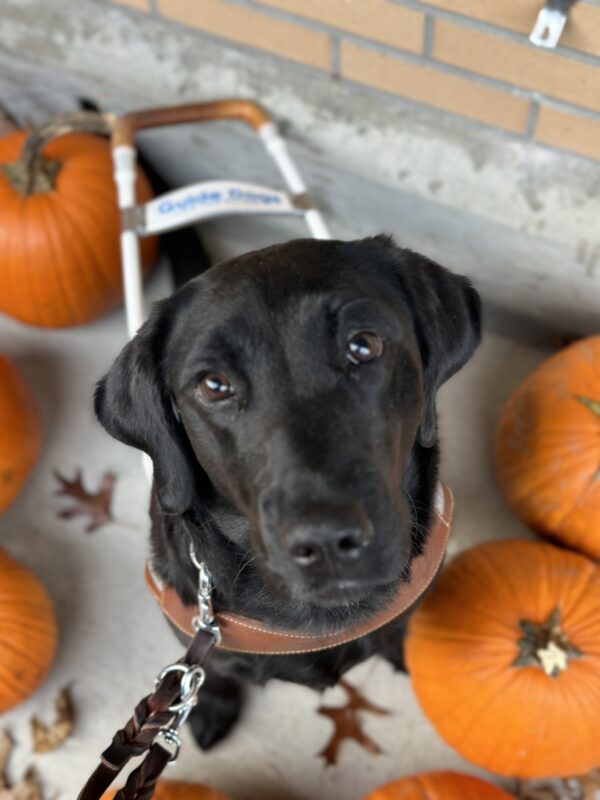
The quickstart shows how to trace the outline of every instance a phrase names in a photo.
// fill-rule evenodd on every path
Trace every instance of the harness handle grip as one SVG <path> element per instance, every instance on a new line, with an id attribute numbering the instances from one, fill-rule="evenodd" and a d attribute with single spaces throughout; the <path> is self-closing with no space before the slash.
<path id="1" fill-rule="evenodd" d="M 113 149 L 119 146 L 134 146 L 134 134 L 139 130 L 164 126 L 229 119 L 242 121 L 258 132 L 263 125 L 273 123 L 272 117 L 256 102 L 237 98 L 176 106 L 169 106 L 143 110 L 126 114 L 115 119 L 112 134 L 111 142 Z"/>

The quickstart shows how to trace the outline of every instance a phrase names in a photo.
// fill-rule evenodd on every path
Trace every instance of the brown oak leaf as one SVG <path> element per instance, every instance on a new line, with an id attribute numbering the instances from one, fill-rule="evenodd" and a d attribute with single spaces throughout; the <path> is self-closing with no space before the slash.
<path id="1" fill-rule="evenodd" d="M 95 493 L 87 492 L 82 483 L 82 471 L 78 469 L 73 480 L 66 479 L 56 470 L 54 474 L 61 486 L 57 491 L 57 495 L 69 497 L 76 501 L 73 505 L 58 512 L 61 518 L 70 519 L 77 516 L 89 516 L 90 521 L 86 529 L 86 533 L 91 533 L 104 525 L 115 521 L 111 509 L 112 498 L 116 477 L 113 473 L 104 473 L 99 490 Z"/>
<path id="2" fill-rule="evenodd" d="M 34 753 L 44 753 L 54 749 L 64 742 L 72 732 L 74 719 L 74 710 L 68 687 L 64 687 L 59 693 L 55 701 L 55 717 L 53 722 L 49 725 L 44 724 L 35 717 L 31 718 L 31 723 Z"/>
<path id="3" fill-rule="evenodd" d="M 355 741 L 366 750 L 376 755 L 383 751 L 362 729 L 359 712 L 366 712 L 378 715 L 389 715 L 389 711 L 375 705 L 362 696 L 358 690 L 347 682 L 342 680 L 339 685 L 344 689 L 348 697 L 348 701 L 346 705 L 339 707 L 333 707 L 321 706 L 317 709 L 318 713 L 331 719 L 334 725 L 334 730 L 327 744 L 319 754 L 325 759 L 326 765 L 332 765 L 337 763 L 338 753 L 340 746 L 345 739 L 350 739 Z"/>
<path id="4" fill-rule="evenodd" d="M 6 774 L 6 766 L 14 745 L 12 739 L 8 733 L 0 730 L 0 800 L 42 800 L 42 794 L 40 785 L 32 769 L 29 769 L 23 777 L 15 784 L 10 787 Z"/>

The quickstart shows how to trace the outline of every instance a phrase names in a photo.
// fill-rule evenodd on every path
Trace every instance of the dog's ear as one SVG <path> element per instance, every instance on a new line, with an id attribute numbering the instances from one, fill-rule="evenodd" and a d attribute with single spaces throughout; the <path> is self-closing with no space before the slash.
<path id="1" fill-rule="evenodd" d="M 121 352 L 107 374 L 98 384 L 95 395 L 95 411 L 100 422 L 111 435 L 124 443 L 146 452 L 153 460 L 155 485 L 161 508 L 167 513 L 184 513 L 193 504 L 197 464 L 186 435 L 174 409 L 165 353 L 173 317 L 173 297 L 156 304 L 148 320 Z"/>
<path id="2" fill-rule="evenodd" d="M 424 374 L 425 408 L 418 435 L 418 442 L 425 447 L 432 447 L 437 441 L 436 395 L 440 386 L 467 362 L 478 346 L 481 336 L 481 305 L 479 295 L 467 278 L 453 273 L 423 256 L 407 250 L 396 248 L 395 271 L 408 302 L 421 352 Z"/>

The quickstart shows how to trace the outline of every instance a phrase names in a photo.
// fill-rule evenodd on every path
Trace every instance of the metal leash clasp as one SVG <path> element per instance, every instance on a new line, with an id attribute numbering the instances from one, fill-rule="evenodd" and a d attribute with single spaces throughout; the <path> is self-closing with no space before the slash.
<path id="1" fill-rule="evenodd" d="M 169 764 L 173 764 L 177 759 L 181 745 L 179 731 L 198 702 L 200 690 L 205 680 L 206 674 L 200 665 L 188 665 L 178 662 L 163 669 L 156 679 L 155 683 L 157 687 L 167 675 L 173 672 L 181 672 L 180 687 L 180 700 L 169 707 L 174 716 L 170 723 L 159 730 L 153 742 L 158 743 L 170 754 Z M 192 562 L 198 571 L 198 614 L 193 621 L 195 631 L 204 630 L 215 638 L 215 643 L 219 642 L 222 636 L 216 620 L 212 603 L 212 582 L 210 573 L 204 562 L 198 561 L 193 544 L 190 543 L 189 555 Z"/>
<path id="2" fill-rule="evenodd" d="M 174 714 L 174 718 L 168 725 L 161 728 L 156 735 L 154 741 L 160 743 L 170 754 L 169 764 L 173 764 L 177 759 L 181 745 L 181 741 L 179 737 L 179 731 L 198 702 L 200 689 L 206 677 L 204 669 L 198 665 L 188 666 L 177 662 L 165 668 L 156 678 L 155 683 L 157 687 L 168 674 L 177 671 L 182 673 L 180 684 L 180 700 L 167 709 Z"/>
<path id="3" fill-rule="evenodd" d="M 199 614 L 193 618 L 192 625 L 196 631 L 200 630 L 204 630 L 212 634 L 215 638 L 218 644 L 221 639 L 221 633 L 218 625 L 216 621 L 212 601 L 212 581 L 210 573 L 205 563 L 198 560 L 193 543 L 190 541 L 189 552 L 190 559 L 198 571 L 198 586 L 197 595 Z"/>

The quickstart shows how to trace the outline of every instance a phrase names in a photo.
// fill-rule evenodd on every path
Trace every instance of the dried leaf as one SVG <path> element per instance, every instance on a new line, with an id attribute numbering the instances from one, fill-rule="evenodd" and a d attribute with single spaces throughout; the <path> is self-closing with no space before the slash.
<path id="1" fill-rule="evenodd" d="M 105 525 L 114 521 L 111 509 L 113 491 L 117 476 L 111 473 L 104 473 L 100 488 L 95 494 L 87 492 L 83 486 L 81 470 L 77 470 L 74 479 L 71 481 L 65 478 L 55 471 L 55 476 L 61 485 L 56 494 L 69 497 L 76 501 L 74 505 L 59 512 L 61 518 L 69 519 L 78 516 L 89 516 L 90 520 L 85 532 L 90 533 Z"/>
<path id="2" fill-rule="evenodd" d="M 20 781 L 12 787 L 0 788 L 0 800 L 43 800 L 41 788 L 33 770 L 31 768 Z"/>
<path id="3" fill-rule="evenodd" d="M 345 739 L 350 739 L 355 741 L 365 749 L 374 754 L 378 754 L 382 752 L 380 747 L 363 732 L 358 713 L 362 711 L 379 715 L 389 715 L 389 711 L 373 704 L 361 695 L 356 688 L 344 681 L 340 681 L 340 685 L 346 692 L 348 696 L 348 703 L 341 707 L 328 707 L 322 706 L 318 708 L 318 713 L 331 719 L 334 725 L 334 730 L 329 741 L 319 754 L 324 758 L 327 765 L 337 764 L 339 747 Z"/>
<path id="4" fill-rule="evenodd" d="M 578 779 L 583 791 L 582 800 L 600 800 L 600 768 L 597 768 Z"/>
<path id="5" fill-rule="evenodd" d="M 600 769 L 596 769 L 585 775 L 563 779 L 551 779 L 522 781 L 518 783 L 517 790 L 518 800 L 600 800 Z"/>
<path id="6" fill-rule="evenodd" d="M 518 784 L 518 795 L 519 800 L 572 800 L 572 795 L 565 794 L 565 788 L 562 781 L 525 781 Z"/>
<path id="7" fill-rule="evenodd" d="M 32 769 L 29 769 L 23 778 L 16 784 L 11 787 L 8 782 L 5 772 L 7 763 L 13 748 L 13 742 L 8 733 L 4 731 L 0 731 L 0 800 L 42 800 L 42 795 L 41 788 Z"/>
<path id="8" fill-rule="evenodd" d="M 0 788 L 6 788 L 7 784 L 6 769 L 7 764 L 14 745 L 12 738 L 7 731 L 0 730 Z"/>
<path id="9" fill-rule="evenodd" d="M 55 718 L 52 724 L 48 726 L 41 722 L 35 717 L 31 719 L 33 747 L 35 753 L 44 753 L 54 749 L 64 742 L 72 732 L 74 716 L 73 706 L 68 687 L 64 687 L 58 695 L 55 701 Z"/>

